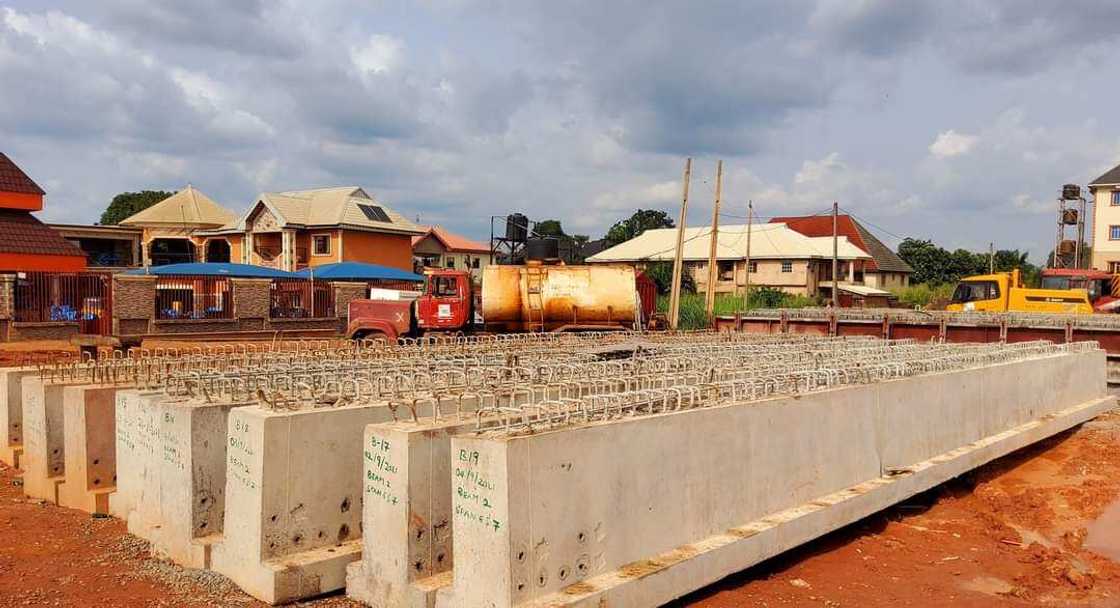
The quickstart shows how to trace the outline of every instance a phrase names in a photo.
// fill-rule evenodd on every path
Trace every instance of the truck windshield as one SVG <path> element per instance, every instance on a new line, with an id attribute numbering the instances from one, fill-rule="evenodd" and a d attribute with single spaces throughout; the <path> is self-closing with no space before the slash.
<path id="1" fill-rule="evenodd" d="M 996 299 L 1000 297 L 998 284 L 994 281 L 968 281 L 959 283 L 953 295 L 952 302 L 956 303 L 976 301 Z"/>
<path id="2" fill-rule="evenodd" d="M 429 278 L 429 294 L 436 297 L 453 297 L 458 296 L 457 282 L 453 276 L 434 276 Z"/>
<path id="3" fill-rule="evenodd" d="M 1063 276 L 1046 276 L 1042 278 L 1042 288 L 1047 289 L 1055 289 L 1062 290 L 1071 288 L 1071 281 L 1069 277 Z"/>

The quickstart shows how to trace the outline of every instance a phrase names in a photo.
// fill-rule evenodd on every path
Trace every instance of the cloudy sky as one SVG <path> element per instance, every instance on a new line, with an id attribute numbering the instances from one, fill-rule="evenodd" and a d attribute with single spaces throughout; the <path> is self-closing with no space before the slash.
<path id="1" fill-rule="evenodd" d="M 677 209 L 684 158 L 695 158 L 689 223 L 709 222 L 716 158 L 725 160 L 724 223 L 744 214 L 749 199 L 761 216 L 821 212 L 833 201 L 878 226 L 889 245 L 899 236 L 929 237 L 947 246 L 1029 248 L 1038 262 L 1053 239 L 1053 201 L 1062 182 L 1086 183 L 1120 160 L 1120 130 L 1113 93 L 1120 95 L 1116 2 L 1015 0 L 902 2 L 866 0 L 689 2 L 438 0 L 398 2 L 199 0 L 0 1 L 0 147 L 48 191 L 46 219 L 69 222 L 93 222 L 115 192 L 179 188 L 189 182 L 238 212 L 260 191 L 357 184 L 405 214 L 476 237 L 489 237 L 489 217 L 519 210 L 535 219 L 558 218 L 568 231 L 598 236 L 637 207 Z"/>

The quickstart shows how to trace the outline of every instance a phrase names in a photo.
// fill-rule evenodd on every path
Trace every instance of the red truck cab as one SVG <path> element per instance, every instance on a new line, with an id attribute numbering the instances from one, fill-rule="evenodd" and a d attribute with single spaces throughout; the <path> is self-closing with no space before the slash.
<path id="1" fill-rule="evenodd" d="M 370 299 L 354 300 L 349 303 L 347 337 L 354 339 L 383 339 L 394 343 L 400 336 L 415 335 L 429 331 L 453 332 L 469 329 L 473 323 L 474 305 L 473 299 L 474 291 L 469 272 L 452 270 L 431 269 L 425 271 L 425 283 L 421 295 L 415 300 L 380 300 Z"/>

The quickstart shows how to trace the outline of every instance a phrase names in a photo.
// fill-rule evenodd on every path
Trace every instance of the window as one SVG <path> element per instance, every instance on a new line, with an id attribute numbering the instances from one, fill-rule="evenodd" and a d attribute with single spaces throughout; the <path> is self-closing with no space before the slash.
<path id="1" fill-rule="evenodd" d="M 481 268 L 480 267 L 480 258 L 475 257 L 471 262 L 471 267 L 475 269 Z"/>
<path id="2" fill-rule="evenodd" d="M 455 260 L 452 256 L 448 256 L 445 262 L 446 268 L 451 268 L 451 269 L 455 268 Z"/>
<path id="3" fill-rule="evenodd" d="M 792 261 L 782 261 L 781 266 L 781 272 L 785 273 L 789 273 L 793 271 Z"/>
<path id="4" fill-rule="evenodd" d="M 720 281 L 727 281 L 734 280 L 734 261 L 717 261 L 718 277 Z"/>
<path id="5" fill-rule="evenodd" d="M 459 295 L 457 284 L 455 277 L 447 276 L 438 276 L 432 278 L 429 292 L 432 296 L 439 297 L 454 297 Z"/>
<path id="6" fill-rule="evenodd" d="M 1120 205 L 1120 190 L 1115 190 L 1111 192 L 1111 205 Z"/>
<path id="7" fill-rule="evenodd" d="M 754 261 L 752 261 L 749 265 L 749 272 L 752 273 L 757 273 L 758 271 L 758 262 Z"/>
<path id="8" fill-rule="evenodd" d="M 331 243 L 331 239 L 329 234 L 321 234 L 312 236 L 312 245 L 313 255 L 320 256 L 330 255 Z"/>
<path id="9" fill-rule="evenodd" d="M 368 220 L 382 222 L 391 223 L 391 220 L 381 207 L 373 205 L 363 204 L 358 204 L 358 206 Z"/>
<path id="10" fill-rule="evenodd" d="M 1109 240 L 1120 240 L 1120 226 L 1116 225 L 1111 225 L 1109 228 Z"/>
<path id="11" fill-rule="evenodd" d="M 1120 262 L 1109 262 L 1109 272 L 1113 274 L 1120 274 Z"/>
<path id="12" fill-rule="evenodd" d="M 952 297 L 952 302 L 957 303 L 996 299 L 1000 297 L 999 287 L 995 281 L 967 281 L 959 283 Z"/>

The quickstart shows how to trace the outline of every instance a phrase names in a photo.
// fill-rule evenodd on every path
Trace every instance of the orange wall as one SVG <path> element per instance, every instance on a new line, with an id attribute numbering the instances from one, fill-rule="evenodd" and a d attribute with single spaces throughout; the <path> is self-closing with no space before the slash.
<path id="1" fill-rule="evenodd" d="M 238 234 L 231 234 L 224 237 L 229 243 L 230 247 L 230 259 L 232 263 L 242 263 L 242 235 Z"/>
<path id="2" fill-rule="evenodd" d="M 303 249 L 307 251 L 307 258 L 306 265 L 311 267 L 334 263 L 341 261 L 339 257 L 340 239 L 341 231 L 337 230 L 301 230 L 296 233 L 296 245 L 297 249 Z M 330 252 L 328 255 L 313 255 L 312 242 L 312 235 L 329 234 L 331 239 Z"/>
<path id="3" fill-rule="evenodd" d="M 42 210 L 43 206 L 42 195 L 37 194 L 4 192 L 0 190 L 0 208 L 34 211 Z"/>
<path id="4" fill-rule="evenodd" d="M 350 261 L 363 262 L 384 265 L 408 271 L 412 271 L 412 252 L 410 235 L 403 235 L 353 231 L 343 231 L 342 244 L 342 261 Z"/>
<path id="5" fill-rule="evenodd" d="M 86 256 L 67 256 L 6 253 L 0 253 L 0 270 L 9 271 L 77 271 L 86 269 Z"/>

